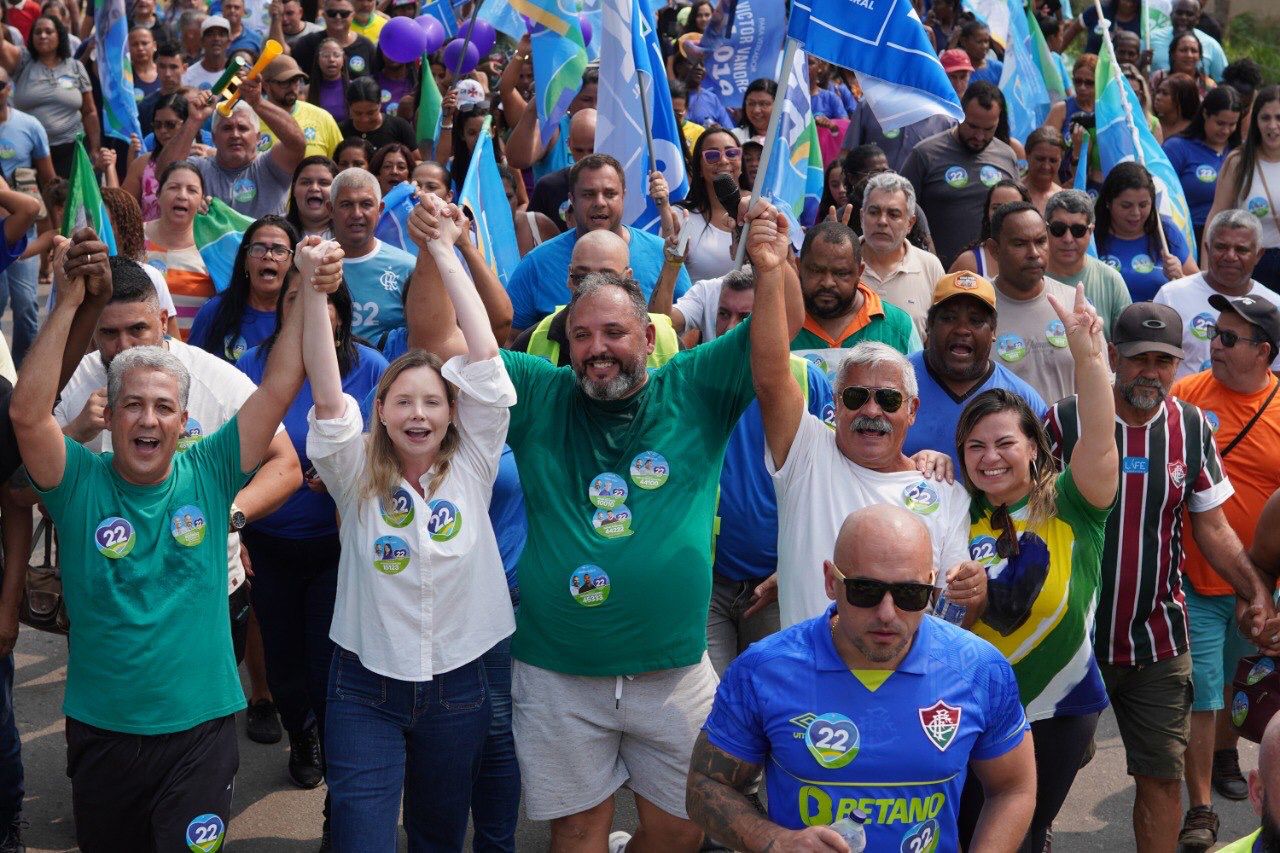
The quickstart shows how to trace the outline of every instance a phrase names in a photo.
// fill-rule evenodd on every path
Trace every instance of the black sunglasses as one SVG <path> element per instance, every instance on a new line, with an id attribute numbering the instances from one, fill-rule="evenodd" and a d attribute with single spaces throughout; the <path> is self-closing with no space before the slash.
<path id="1" fill-rule="evenodd" d="M 354 12 L 347 10 L 338 10 L 335 9 L 331 10 L 325 10 L 325 15 L 330 18 L 338 18 L 345 19 L 351 16 Z"/>
<path id="2" fill-rule="evenodd" d="M 1056 221 L 1048 224 L 1048 229 L 1053 237 L 1060 238 L 1069 230 L 1075 239 L 1082 239 L 1088 232 L 1088 226 L 1077 223 L 1068 224 L 1060 221 Z"/>
<path id="3" fill-rule="evenodd" d="M 994 512 L 991 518 L 991 528 L 1000 530 L 996 543 L 996 553 L 1002 560 L 1019 555 L 1019 547 L 1018 534 L 1013 520 L 1010 514 L 1007 504 L 1001 504 Z"/>
<path id="4" fill-rule="evenodd" d="M 832 565 L 837 575 L 844 583 L 847 602 L 852 606 L 860 608 L 873 608 L 879 606 L 887 592 L 891 595 L 895 606 L 903 611 L 918 612 L 929 606 L 934 588 L 931 584 L 905 582 L 901 583 L 892 583 L 861 577 L 848 578 L 833 563 Z"/>
<path id="5" fill-rule="evenodd" d="M 885 413 L 894 413 L 900 409 L 904 401 L 904 394 L 900 390 L 889 388 L 877 388 L 873 389 L 862 386 L 846 386 L 841 393 L 841 399 L 846 409 L 853 411 L 860 409 L 874 395 L 877 404 Z"/>
<path id="6" fill-rule="evenodd" d="M 1233 348 L 1238 342 L 1243 341 L 1254 344 L 1259 344 L 1266 343 L 1265 339 L 1249 338 L 1245 338 L 1237 333 L 1227 330 L 1221 329 L 1215 325 L 1209 324 L 1205 330 L 1210 340 L 1219 339 L 1225 348 Z"/>

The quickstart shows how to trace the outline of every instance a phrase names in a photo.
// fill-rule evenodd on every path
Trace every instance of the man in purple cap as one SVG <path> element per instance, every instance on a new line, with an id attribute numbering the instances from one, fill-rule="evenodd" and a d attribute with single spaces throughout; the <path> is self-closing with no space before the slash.
<path id="1" fill-rule="evenodd" d="M 1109 348 L 1117 419 L 1115 435 L 1122 462 L 1119 498 L 1108 519 L 1102 563 L 1102 586 L 1096 618 L 1095 650 L 1125 747 L 1128 771 L 1137 785 L 1132 817 L 1137 850 L 1173 850 L 1179 830 L 1167 817 L 1180 807 L 1180 783 L 1190 728 L 1192 671 L 1187 612 L 1183 591 L 1182 520 L 1186 511 L 1196 545 L 1239 597 L 1259 607 L 1263 616 L 1272 613 L 1266 587 L 1221 508 L 1233 494 L 1204 411 L 1168 394 L 1183 356 L 1181 317 L 1169 306 L 1145 302 L 1129 305 L 1116 319 Z M 1079 432 L 1076 396 L 1067 397 L 1051 407 L 1045 419 L 1056 458 L 1069 463 Z"/>

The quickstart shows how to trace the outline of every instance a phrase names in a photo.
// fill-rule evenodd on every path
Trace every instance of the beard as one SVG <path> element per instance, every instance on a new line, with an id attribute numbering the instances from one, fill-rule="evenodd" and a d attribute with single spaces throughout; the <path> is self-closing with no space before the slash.
<path id="1" fill-rule="evenodd" d="M 599 401 L 612 401 L 621 399 L 627 396 L 644 381 L 646 374 L 645 365 L 646 357 L 642 355 L 629 364 L 611 356 L 593 356 L 581 364 L 573 367 L 579 386 L 589 398 Z M 611 362 L 617 366 L 618 374 L 612 378 L 604 381 L 592 380 L 586 376 L 586 368 L 589 363 Z"/>
<path id="2" fill-rule="evenodd" d="M 1157 380 L 1144 377 L 1137 377 L 1131 383 L 1122 384 L 1120 388 L 1122 395 L 1128 404 L 1141 411 L 1152 411 L 1164 402 L 1166 393 L 1161 383 Z M 1141 395 L 1136 392 L 1140 388 L 1148 388 L 1155 391 L 1155 395 Z"/>
<path id="3" fill-rule="evenodd" d="M 844 295 L 834 288 L 819 288 L 813 292 L 804 294 L 803 299 L 806 310 L 811 316 L 820 319 L 834 319 L 844 316 L 850 312 L 856 297 L 857 291 L 855 287 L 848 295 Z M 828 307 L 817 303 L 815 298 L 820 295 L 829 295 L 835 299 L 834 303 Z"/>

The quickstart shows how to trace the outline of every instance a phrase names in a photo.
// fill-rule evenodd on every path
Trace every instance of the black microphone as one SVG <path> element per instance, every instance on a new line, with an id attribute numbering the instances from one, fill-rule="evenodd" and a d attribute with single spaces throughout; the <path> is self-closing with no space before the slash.
<path id="1" fill-rule="evenodd" d="M 726 173 L 720 173 L 713 178 L 713 189 L 716 196 L 722 206 L 736 222 L 737 214 L 741 196 L 737 181 L 730 175 Z"/>

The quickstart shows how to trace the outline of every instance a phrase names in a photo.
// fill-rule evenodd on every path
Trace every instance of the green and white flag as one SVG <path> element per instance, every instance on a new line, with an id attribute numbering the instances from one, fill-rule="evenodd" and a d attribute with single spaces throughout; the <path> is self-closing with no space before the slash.
<path id="1" fill-rule="evenodd" d="M 93 228 L 101 240 L 106 244 L 111 255 L 117 254 L 116 244 L 112 227 L 104 205 L 93 166 L 85 150 L 82 136 L 76 140 L 74 157 L 69 182 L 69 194 L 65 208 L 61 231 L 63 236 L 70 237 L 76 229 L 87 225 Z"/>
<path id="2" fill-rule="evenodd" d="M 1172 26 L 1171 15 L 1172 0 L 1141 0 L 1140 32 L 1141 45 L 1144 50 L 1150 47 L 1150 34 L 1160 29 Z"/>

